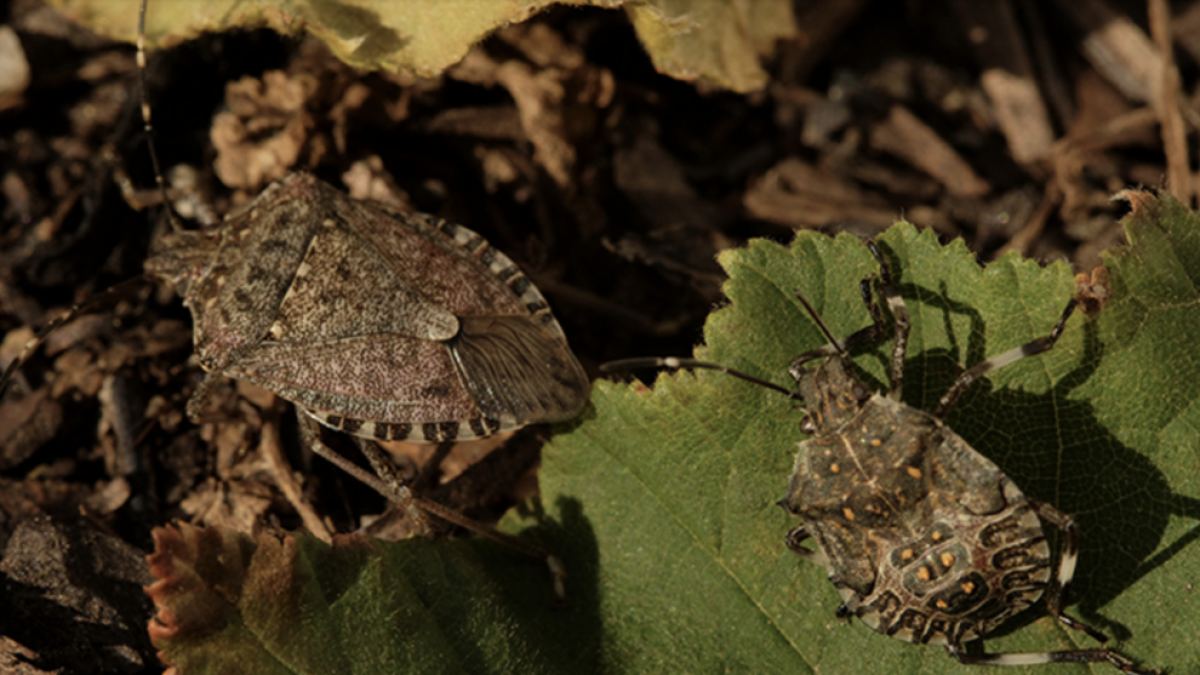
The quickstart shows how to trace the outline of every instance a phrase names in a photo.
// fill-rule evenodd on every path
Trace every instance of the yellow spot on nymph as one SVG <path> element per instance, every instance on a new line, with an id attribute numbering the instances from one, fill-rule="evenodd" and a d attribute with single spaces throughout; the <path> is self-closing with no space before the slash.
<path id="1" fill-rule="evenodd" d="M 907 473 L 912 477 L 917 479 L 921 478 L 922 474 L 919 468 L 909 466 L 907 469 Z"/>
<path id="2" fill-rule="evenodd" d="M 942 599 L 938 599 L 936 602 L 937 607 L 943 609 L 947 608 L 948 604 Z"/>
<path id="3" fill-rule="evenodd" d="M 848 507 L 843 507 L 843 513 L 846 519 L 852 521 L 855 519 L 855 515 L 853 511 Z"/>
<path id="4" fill-rule="evenodd" d="M 877 438 L 870 440 L 870 445 L 873 447 L 880 447 L 882 444 L 882 440 L 878 438 Z"/>
<path id="5" fill-rule="evenodd" d="M 960 584 L 961 588 L 965 593 L 970 594 L 975 590 L 975 584 L 970 581 L 965 581 Z"/>
<path id="6" fill-rule="evenodd" d="M 955 558 L 953 554 L 949 552 L 943 552 L 940 557 L 940 561 L 944 567 L 949 568 L 954 564 Z"/>
<path id="7" fill-rule="evenodd" d="M 930 580 L 931 576 L 928 568 L 922 565 L 917 571 L 917 576 L 920 581 L 926 582 Z"/>
<path id="8" fill-rule="evenodd" d="M 838 474 L 840 471 L 840 466 L 835 462 L 830 465 L 830 472 L 834 474 Z"/>
<path id="9" fill-rule="evenodd" d="M 931 536 L 931 539 L 936 542 L 941 540 L 944 537 L 940 531 L 934 531 Z"/>
<path id="10" fill-rule="evenodd" d="M 909 548 L 908 549 L 904 549 L 901 553 L 902 560 L 911 560 L 914 555 L 913 549 Z"/>

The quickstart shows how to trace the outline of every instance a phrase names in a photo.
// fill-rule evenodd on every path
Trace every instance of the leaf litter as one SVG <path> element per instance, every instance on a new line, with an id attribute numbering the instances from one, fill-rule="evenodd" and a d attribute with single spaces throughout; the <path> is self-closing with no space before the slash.
<path id="1" fill-rule="evenodd" d="M 1098 251 L 1120 241 L 1119 208 L 1106 200 L 1114 186 L 1156 182 L 1155 165 L 1134 154 L 1154 146 L 1153 121 L 1088 69 L 1080 76 L 1076 118 L 1051 108 L 1067 134 L 1051 172 L 1012 163 L 979 84 L 964 63 L 903 49 L 902 30 L 884 48 L 896 57 L 883 63 L 833 52 L 820 34 L 806 51 L 786 42 L 767 64 L 771 86 L 749 98 L 715 92 L 712 78 L 700 77 L 703 93 L 654 73 L 662 59 L 642 56 L 637 33 L 616 12 L 571 9 L 502 30 L 440 77 L 354 72 L 310 42 L 287 43 L 266 32 L 210 36 L 175 51 L 151 53 L 151 91 L 159 142 L 169 164 L 194 163 L 200 200 L 181 188 L 171 195 L 223 214 L 292 162 L 333 179 L 350 172 L 357 190 L 470 225 L 519 262 L 548 296 L 586 366 L 630 354 L 687 354 L 707 309 L 721 298 L 713 253 L 756 235 L 788 240 L 791 226 L 878 233 L 900 213 L 946 237 L 961 236 L 984 259 L 1009 246 L 1043 260 L 1069 257 L 1083 270 L 1099 264 Z M 11 391 L 0 409 L 36 432 L 3 471 L 4 534 L 33 514 L 73 518 L 80 508 L 139 547 L 150 548 L 150 527 L 177 517 L 253 530 L 265 519 L 293 530 L 316 517 L 342 532 L 374 520 L 376 529 L 405 526 L 377 517 L 385 505 L 344 478 L 297 453 L 292 422 L 272 398 L 230 385 L 211 419 L 195 428 L 181 414 L 198 369 L 188 365 L 191 326 L 167 292 L 142 288 L 82 321 L 21 373 L 22 387 L 46 403 L 18 411 Z M 4 331 L 43 325 L 68 306 L 138 273 L 156 219 L 128 211 L 111 178 L 122 166 L 142 191 L 152 185 L 131 99 L 132 52 L 96 39 L 32 2 L 11 19 L 34 69 L 23 112 L 4 121 L 11 159 L 0 184 L 5 200 L 1 287 Z M 931 169 L 876 139 L 889 117 L 873 107 L 880 96 L 916 116 L 992 187 L 982 196 L 954 194 Z M 495 512 L 535 489 L 530 474 L 544 430 L 518 440 L 513 459 L 488 454 L 484 479 L 467 473 L 434 489 L 477 513 Z M 599 645 L 595 540 L 587 539 L 596 520 L 558 543 L 573 573 L 572 597 L 589 621 L 569 626 Z M 549 488 L 543 471 L 543 498 L 550 515 L 580 525 L 572 510 L 621 509 L 609 496 L 578 500 L 586 492 Z M 285 496 L 267 444 L 276 430 L 299 486 L 299 498 Z M 869 27 L 899 24 L 884 16 L 847 18 L 846 45 L 869 44 L 879 53 Z M 1112 579 L 1176 564 L 1169 547 L 1141 562 L 1123 557 Z M 548 604 L 539 570 L 497 552 L 490 561 L 516 566 L 542 609 Z M 228 185 L 214 178 L 212 168 L 222 152 L 248 174 Z M 1187 500 L 1181 520 L 1160 531 L 1157 510 L 1148 521 L 1164 542 L 1186 535 Z M 847 3 L 800 17 L 805 28 L 849 10 Z M 1102 312 L 1130 310 L 1116 282 Z M 233 117 L 217 142 L 213 112 L 225 105 Z M 608 662 L 637 669 L 617 638 Z M 1170 634 L 1181 640 L 1196 625 L 1180 621 Z M 101 406 L 93 394 L 108 386 L 116 400 Z M 813 63 L 837 64 L 840 72 L 814 71 Z M 797 565 L 780 552 L 777 563 L 788 571 Z M 43 408 L 63 413 L 36 422 Z"/>

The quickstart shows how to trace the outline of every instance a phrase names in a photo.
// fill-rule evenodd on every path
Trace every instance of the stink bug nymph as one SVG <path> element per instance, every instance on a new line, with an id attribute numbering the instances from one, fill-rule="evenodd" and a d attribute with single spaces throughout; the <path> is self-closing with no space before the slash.
<path id="1" fill-rule="evenodd" d="M 1064 613 L 1068 588 L 1075 571 L 1080 539 L 1079 528 L 1069 515 L 1029 497 L 992 462 L 944 424 L 943 419 L 964 391 L 986 373 L 1053 348 L 1077 304 L 1072 299 L 1049 335 L 993 357 L 961 373 L 932 414 L 902 403 L 900 396 L 910 319 L 884 256 L 873 241 L 866 245 L 879 263 L 878 292 L 894 318 L 894 347 L 890 364 L 890 390 L 875 394 L 856 376 L 848 351 L 882 338 L 888 325 L 873 297 L 873 276 L 861 281 L 861 294 L 874 323 L 842 340 L 835 338 L 802 294 L 795 293 L 830 343 L 795 357 L 788 371 L 797 384 L 795 392 L 718 365 L 686 359 L 632 359 L 604 365 L 608 371 L 645 367 L 694 367 L 716 369 L 803 400 L 805 415 L 800 428 L 812 436 L 800 443 L 787 493 L 779 504 L 802 521 L 785 536 L 788 548 L 806 560 L 824 566 L 842 601 L 838 616 L 854 616 L 879 633 L 914 643 L 943 645 L 951 656 L 966 664 L 1017 665 L 1071 662 L 1107 662 L 1127 673 L 1144 673 L 1132 661 L 1106 648 L 1106 635 Z M 967 654 L 962 645 L 985 635 L 1044 596 L 1048 612 L 1067 627 L 1083 631 L 1103 644 L 1097 648 L 1036 653 Z M 1044 524 L 1060 530 L 1062 543 L 1054 570 Z"/>

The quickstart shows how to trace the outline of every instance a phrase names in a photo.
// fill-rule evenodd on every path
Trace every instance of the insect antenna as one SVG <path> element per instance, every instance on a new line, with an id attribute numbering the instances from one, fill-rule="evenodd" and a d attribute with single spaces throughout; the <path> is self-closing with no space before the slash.
<path id="1" fill-rule="evenodd" d="M 110 288 L 75 305 L 47 324 L 30 340 L 23 347 L 20 353 L 9 363 L 0 376 L 0 395 L 4 392 L 16 371 L 31 358 L 38 348 L 54 330 L 80 315 L 93 310 L 98 306 L 115 298 L 123 296 L 130 288 L 146 283 L 146 275 L 140 275 Z M 144 130 L 157 184 L 160 198 L 167 210 L 173 229 L 180 231 L 182 227 L 170 204 L 165 183 L 153 139 L 153 128 L 151 122 L 151 111 L 146 93 L 147 89 L 145 42 L 145 19 L 148 0 L 141 0 L 137 36 L 137 62 L 140 104 Z M 117 178 L 123 191 L 132 191 L 127 179 Z M 135 203 L 126 196 L 131 206 Z"/>
<path id="2" fill-rule="evenodd" d="M 782 393 L 792 399 L 799 399 L 798 393 L 757 377 L 717 364 L 701 361 L 695 359 L 674 357 L 637 357 L 606 362 L 599 367 L 600 371 L 606 373 L 624 372 L 637 369 L 658 368 L 669 368 L 673 369 L 688 368 L 695 368 L 715 370 L 772 390 Z"/>
<path id="3" fill-rule="evenodd" d="M 145 284 L 147 280 L 143 274 L 109 288 L 75 305 L 47 324 L 30 340 L 26 342 L 21 351 L 8 365 L 0 376 L 0 395 L 2 395 L 17 370 L 30 359 L 40 345 L 44 343 L 47 337 L 58 328 L 78 316 L 94 309 L 103 303 L 123 296 L 131 289 Z"/>
<path id="4" fill-rule="evenodd" d="M 140 107 L 148 153 L 150 157 L 160 198 L 164 206 L 173 230 L 178 232 L 183 229 L 181 222 L 175 213 L 168 196 L 166 185 L 153 137 L 154 133 L 151 116 L 151 109 L 147 92 L 147 62 L 145 48 L 145 22 L 148 0 L 141 0 L 139 12 L 136 42 Z"/>
<path id="5" fill-rule="evenodd" d="M 810 351 L 795 358 L 792 366 L 798 366 L 810 360 L 824 356 L 831 356 L 836 353 L 842 356 L 848 356 L 842 342 L 836 338 L 821 317 L 802 293 L 798 289 L 795 293 L 797 298 L 804 306 L 823 334 L 829 339 L 829 343 L 819 348 Z"/>

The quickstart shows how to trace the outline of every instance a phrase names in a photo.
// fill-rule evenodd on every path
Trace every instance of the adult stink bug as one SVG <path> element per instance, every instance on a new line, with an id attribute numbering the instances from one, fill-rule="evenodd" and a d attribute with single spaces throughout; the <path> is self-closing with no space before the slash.
<path id="1" fill-rule="evenodd" d="M 431 442 L 484 437 L 531 423 L 567 419 L 577 414 L 586 401 L 589 383 L 543 297 L 508 258 L 470 230 L 430 216 L 399 214 L 380 204 L 353 200 L 310 174 L 296 173 L 268 187 L 259 197 L 226 218 L 214 240 L 189 231 L 168 234 L 146 265 L 147 273 L 175 282 L 194 318 L 196 354 L 206 371 L 254 382 L 289 400 L 326 426 L 366 438 Z M 193 418 L 203 404 L 209 387 L 202 385 L 188 405 Z"/>
<path id="2" fill-rule="evenodd" d="M 1133 662 L 1105 647 L 1036 653 L 972 654 L 963 645 L 986 635 L 1045 596 L 1048 612 L 1064 625 L 1107 643 L 1105 634 L 1065 614 L 1067 590 L 1075 571 L 1081 534 L 1073 519 L 1056 508 L 1028 497 L 999 469 L 941 421 L 970 385 L 988 372 L 1053 348 L 1077 304 L 1072 299 L 1050 334 L 981 362 L 960 375 L 931 414 L 900 402 L 910 318 L 883 254 L 872 241 L 866 245 L 879 264 L 878 293 L 894 318 L 895 341 L 890 362 L 890 387 L 887 393 L 874 393 L 855 375 L 848 351 L 881 339 L 888 325 L 874 295 L 875 276 L 861 281 L 861 295 L 873 320 L 872 325 L 839 341 L 800 292 L 795 293 L 830 343 L 794 358 L 788 371 L 797 384 L 795 392 L 719 365 L 687 359 L 634 359 L 606 364 L 605 371 L 656 366 L 717 369 L 804 401 L 803 431 L 813 436 L 800 443 L 788 489 L 780 505 L 803 521 L 786 535 L 787 547 L 808 561 L 824 566 L 842 601 L 838 616 L 856 616 L 877 632 L 914 643 L 943 645 L 952 657 L 965 664 L 1018 665 L 1070 662 L 1109 663 L 1126 673 L 1142 673 Z M 1060 530 L 1062 543 L 1055 569 L 1043 525 Z M 813 538 L 816 549 L 804 545 Z"/>
<path id="3" fill-rule="evenodd" d="M 586 405 L 590 384 L 542 295 L 511 261 L 472 231 L 435 217 L 402 213 L 380 203 L 354 200 L 308 173 L 295 173 L 275 183 L 210 230 L 186 230 L 172 218 L 172 231 L 157 241 L 145 268 L 147 275 L 173 284 L 193 316 L 195 349 L 200 365 L 213 375 L 201 382 L 188 404 L 189 417 L 198 418 L 222 376 L 251 381 L 296 404 L 302 412 L 302 433 L 315 451 L 391 497 L 462 525 L 478 528 L 459 516 L 407 494 L 372 441 L 405 440 L 434 443 L 484 437 L 530 424 L 569 419 Z M 360 445 L 384 481 L 369 475 L 322 444 L 314 422 L 368 440 Z M 0 375 L 0 390 L 49 332 L 79 313 L 74 309 L 48 325 Z M 139 16 L 139 72 L 145 89 L 144 25 L 146 2 Z M 150 116 L 143 92 L 143 118 L 149 135 Z M 161 189 L 161 173 L 151 145 L 151 156 Z M 509 538 L 485 530 L 485 534 L 513 543 Z"/>

